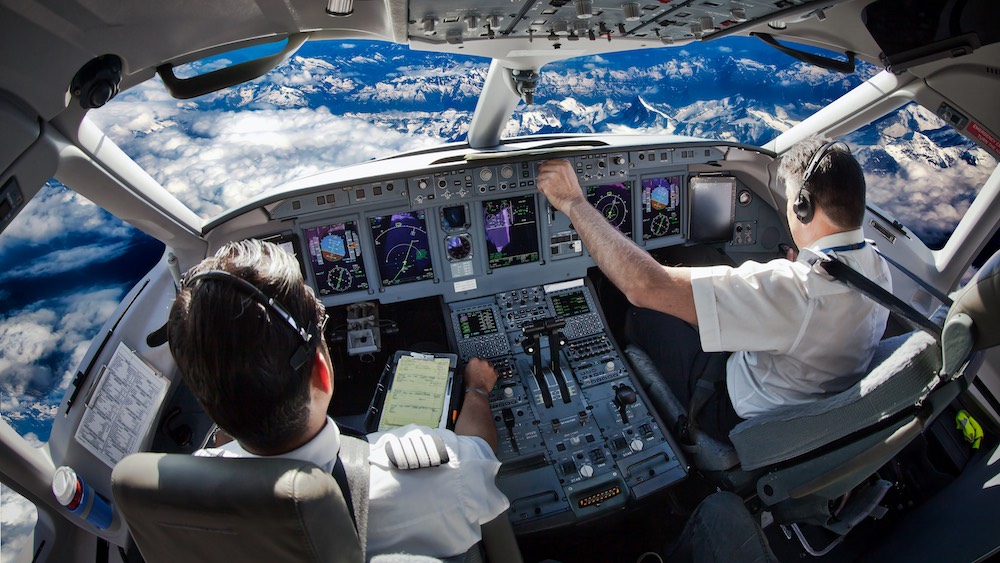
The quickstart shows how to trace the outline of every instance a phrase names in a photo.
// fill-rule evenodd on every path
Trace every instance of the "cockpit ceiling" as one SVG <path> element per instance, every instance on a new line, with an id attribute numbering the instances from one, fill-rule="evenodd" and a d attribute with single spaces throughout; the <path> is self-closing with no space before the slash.
<path id="1" fill-rule="evenodd" d="M 4 89 L 48 121 L 70 106 L 69 86 L 75 74 L 91 59 L 109 54 L 122 58 L 122 90 L 151 78 L 156 68 L 165 63 L 178 64 L 237 48 L 305 33 L 310 39 L 361 38 L 408 43 L 416 49 L 460 53 L 517 62 L 506 66 L 533 69 L 553 60 L 622 50 L 676 45 L 757 31 L 840 51 L 849 50 L 877 61 L 878 50 L 857 17 L 864 0 L 646 0 L 640 3 L 617 0 L 473 0 L 469 1 L 399 0 L 355 0 L 349 17 L 330 17 L 326 0 L 229 0 L 223 4 L 181 0 L 166 3 L 153 0 L 133 0 L 124 4 L 111 0 L 42 0 L 26 3 L 15 0 L 0 0 L 0 73 Z"/>
<path id="2" fill-rule="evenodd" d="M 571 44 L 578 41 L 610 41 L 624 39 L 654 40 L 667 45 L 703 39 L 747 23 L 776 18 L 776 14 L 817 2 L 809 0 L 743 0 L 736 2 L 725 0 L 647 0 L 640 2 L 623 2 L 619 0 L 555 0 L 513 3 L 502 0 L 488 0 L 457 2 L 442 2 L 435 0 L 411 0 L 409 8 L 410 15 L 408 33 L 411 40 L 456 44 L 505 38 L 527 38 L 535 41 Z M 825 6 L 819 5 L 813 9 L 818 10 Z"/>

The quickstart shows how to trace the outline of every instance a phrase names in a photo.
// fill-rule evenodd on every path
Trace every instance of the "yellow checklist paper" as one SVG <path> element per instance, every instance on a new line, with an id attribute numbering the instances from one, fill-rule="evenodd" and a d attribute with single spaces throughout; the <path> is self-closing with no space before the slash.
<path id="1" fill-rule="evenodd" d="M 450 362 L 448 358 L 418 357 L 403 354 L 398 361 L 391 386 L 386 395 L 378 430 L 383 431 L 413 423 L 434 428 L 440 426 L 445 417 L 446 401 Z"/>

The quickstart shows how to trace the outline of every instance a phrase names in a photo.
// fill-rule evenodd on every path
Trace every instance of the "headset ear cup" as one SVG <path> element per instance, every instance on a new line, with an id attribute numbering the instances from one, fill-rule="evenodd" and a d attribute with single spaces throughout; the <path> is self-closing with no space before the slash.
<path id="1" fill-rule="evenodd" d="M 811 195 L 807 190 L 803 189 L 798 192 L 798 196 L 793 204 L 793 211 L 801 223 L 806 224 L 810 222 L 813 218 L 814 210 L 811 200 Z"/>

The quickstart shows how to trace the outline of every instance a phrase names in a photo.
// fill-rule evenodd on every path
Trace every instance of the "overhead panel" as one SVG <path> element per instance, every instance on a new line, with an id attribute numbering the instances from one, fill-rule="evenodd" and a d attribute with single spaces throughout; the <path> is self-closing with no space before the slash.
<path id="1" fill-rule="evenodd" d="M 611 41 L 622 38 L 643 40 L 658 39 L 664 44 L 682 43 L 705 38 L 743 23 L 769 19 L 774 14 L 811 3 L 806 0 L 782 0 L 772 1 L 750 0 L 690 0 L 627 2 L 616 0 L 528 0 L 516 1 L 490 0 L 467 2 L 443 2 L 431 0 L 414 0 L 410 4 L 409 37 L 423 41 L 457 44 L 474 41 L 488 41 L 503 38 L 515 38 L 558 43 L 580 41 Z"/>

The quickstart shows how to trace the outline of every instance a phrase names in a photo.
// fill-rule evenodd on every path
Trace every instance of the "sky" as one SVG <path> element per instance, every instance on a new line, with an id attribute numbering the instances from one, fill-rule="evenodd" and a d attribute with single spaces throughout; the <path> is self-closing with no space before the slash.
<path id="1" fill-rule="evenodd" d="M 157 79 L 135 87 L 89 116 L 128 154 L 185 204 L 205 218 L 293 179 L 408 150 L 418 150 L 463 138 L 486 74 L 487 60 L 408 52 L 400 47 L 361 42 L 309 46 L 266 78 L 190 101 L 171 99 Z M 0 237 L 0 416 L 35 445 L 46 441 L 60 401 L 90 343 L 134 283 L 159 260 L 164 246 L 99 208 L 56 181 L 51 181 Z M 647 132 L 689 134 L 762 144 L 878 70 L 863 67 L 858 76 L 846 77 L 807 67 L 748 39 L 688 46 L 667 56 L 654 51 L 573 60 L 545 67 L 535 106 L 520 107 L 503 134 L 507 135 L 569 131 Z M 977 186 L 992 167 L 982 151 L 940 145 L 926 135 L 912 133 L 912 125 L 934 131 L 933 115 L 912 107 L 847 139 L 874 163 L 883 150 L 899 165 L 892 172 L 868 174 L 870 198 L 895 205 L 904 224 L 925 228 L 932 238 L 950 230 L 968 207 L 971 194 L 943 190 L 942 175 Z M 0 563 L 8 561 L 29 508 L 4 486 L 0 503 Z M 222 63 L 214 61 L 201 66 L 202 71 Z"/>

